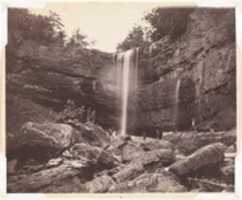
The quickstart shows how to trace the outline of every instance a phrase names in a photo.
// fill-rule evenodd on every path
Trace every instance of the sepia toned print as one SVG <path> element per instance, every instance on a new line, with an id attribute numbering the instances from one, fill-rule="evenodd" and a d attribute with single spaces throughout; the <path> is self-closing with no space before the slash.
<path id="1" fill-rule="evenodd" d="M 62 9 L 57 9 L 58 3 L 53 3 L 47 10 L 10 8 L 8 12 L 8 44 L 6 50 L 6 113 L 7 129 L 6 133 L 7 155 L 7 189 L 9 193 L 110 193 L 227 192 L 234 192 L 234 163 L 236 152 L 236 80 L 235 27 L 235 9 L 231 8 L 165 7 L 147 3 L 134 3 L 128 8 L 122 3 L 65 3 L 68 12 L 78 12 L 80 23 L 69 20 Z M 92 20 L 106 9 L 108 16 L 101 19 L 117 18 L 117 30 L 112 32 L 107 22 Z M 116 7 L 123 11 L 127 8 L 127 13 L 107 12 Z M 129 13 L 138 22 L 129 27 Z M 88 5 L 94 12 L 83 12 Z M 122 32 L 121 28 L 126 30 L 125 37 L 121 38 Z M 97 30 L 91 38 L 87 33 L 93 34 L 91 30 Z"/>

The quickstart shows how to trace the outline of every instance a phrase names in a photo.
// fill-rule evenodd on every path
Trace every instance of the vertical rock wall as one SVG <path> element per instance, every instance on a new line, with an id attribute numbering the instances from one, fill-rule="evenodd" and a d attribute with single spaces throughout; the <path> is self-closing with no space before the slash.
<path id="1" fill-rule="evenodd" d="M 186 33 L 176 41 L 172 41 L 166 37 L 148 47 L 146 47 L 140 51 L 139 70 L 139 75 L 142 84 L 138 92 L 137 106 L 139 111 L 138 116 L 139 120 L 136 124 L 137 128 L 152 130 L 153 127 L 160 127 L 166 130 L 173 130 L 175 129 L 186 130 L 191 128 L 193 119 L 199 129 L 208 129 L 212 128 L 216 130 L 230 129 L 236 125 L 236 92 L 235 75 L 236 71 L 235 64 L 235 58 L 234 9 L 220 10 L 199 9 L 191 13 Z"/>

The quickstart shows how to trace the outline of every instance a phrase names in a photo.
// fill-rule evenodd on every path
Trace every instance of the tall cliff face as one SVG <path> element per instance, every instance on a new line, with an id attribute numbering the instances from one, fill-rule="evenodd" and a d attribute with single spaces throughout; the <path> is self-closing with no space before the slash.
<path id="1" fill-rule="evenodd" d="M 33 41 L 25 41 L 24 44 L 14 51 L 19 65 L 13 67 L 14 71 L 7 73 L 7 102 L 14 102 L 18 100 L 24 103 L 26 99 L 43 106 L 58 112 L 62 110 L 68 99 L 74 100 L 77 105 L 83 105 L 94 108 L 101 115 L 98 115 L 98 122 L 103 125 L 105 121 L 112 121 L 113 116 L 108 114 L 113 112 L 113 107 L 115 107 L 116 96 L 113 93 L 115 90 L 113 82 L 110 78 L 112 73 L 113 68 L 112 55 L 107 53 L 96 50 L 84 49 L 73 49 L 70 51 L 61 47 L 54 47 L 40 46 Z M 9 126 L 8 130 L 14 130 L 10 127 L 18 121 L 22 121 L 21 118 L 22 113 L 19 113 L 15 116 L 20 116 L 18 119 L 13 117 L 12 110 L 16 110 L 18 112 L 18 108 L 15 109 L 11 107 L 19 104 L 15 103 L 7 103 L 7 119 Z M 19 126 L 15 128 L 18 131 L 21 126 L 18 122 Z M 109 116 L 111 120 L 108 119 Z"/>
<path id="2" fill-rule="evenodd" d="M 234 10 L 220 10 L 198 9 L 193 12 L 190 17 L 186 33 L 178 40 L 174 42 L 167 37 L 141 50 L 139 56 L 141 59 L 139 65 L 141 81 L 140 90 L 138 93 L 139 117 L 141 122 L 136 125 L 142 124 L 143 128 L 159 126 L 164 129 L 190 129 L 193 120 L 200 128 L 227 129 L 235 126 L 236 116 L 236 92 L 235 75 L 236 71 L 235 64 L 235 55 Z"/>
<path id="3" fill-rule="evenodd" d="M 235 126 L 236 105 L 235 62 L 235 36 L 234 30 L 235 14 L 233 9 L 223 10 L 196 9 L 190 15 L 186 33 L 174 42 L 169 37 L 165 37 L 149 46 L 139 49 L 138 69 L 139 85 L 137 90 L 132 92 L 129 98 L 128 128 L 139 134 L 142 130 L 153 130 L 156 126 L 165 130 L 184 129 L 190 129 L 193 120 L 200 128 L 228 129 Z M 7 73 L 7 98 L 17 94 L 40 104 L 53 108 L 57 111 L 61 110 L 67 99 L 74 99 L 77 104 L 91 107 L 97 111 L 97 122 L 104 126 L 119 128 L 121 116 L 121 98 L 120 89 L 116 84 L 122 70 L 114 64 L 112 55 L 95 50 L 83 50 L 73 56 L 64 49 L 55 49 L 42 46 L 36 46 L 33 41 L 27 42 L 17 52 L 19 63 L 15 72 Z M 15 122 L 8 120 L 10 124 Z"/>

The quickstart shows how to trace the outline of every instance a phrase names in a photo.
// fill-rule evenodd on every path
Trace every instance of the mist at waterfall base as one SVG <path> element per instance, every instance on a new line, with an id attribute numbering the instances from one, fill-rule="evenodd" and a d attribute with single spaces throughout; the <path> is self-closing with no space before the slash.
<path id="1" fill-rule="evenodd" d="M 117 83 L 118 85 L 121 89 L 121 99 L 122 97 L 121 104 L 121 117 L 120 134 L 123 136 L 127 134 L 127 128 L 128 112 L 128 108 L 130 92 L 135 91 L 138 87 L 138 53 L 139 49 L 138 48 L 134 49 L 131 49 L 125 52 L 117 54 L 116 66 L 117 68 L 117 78 L 118 76 Z"/>

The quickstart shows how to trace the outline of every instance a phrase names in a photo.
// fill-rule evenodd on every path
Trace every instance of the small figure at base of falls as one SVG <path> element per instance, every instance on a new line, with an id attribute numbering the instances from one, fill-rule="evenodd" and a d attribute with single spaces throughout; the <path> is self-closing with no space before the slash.
<path id="1" fill-rule="evenodd" d="M 157 139 L 161 140 L 163 136 L 163 130 L 161 128 L 157 128 L 155 129 L 156 137 Z"/>

